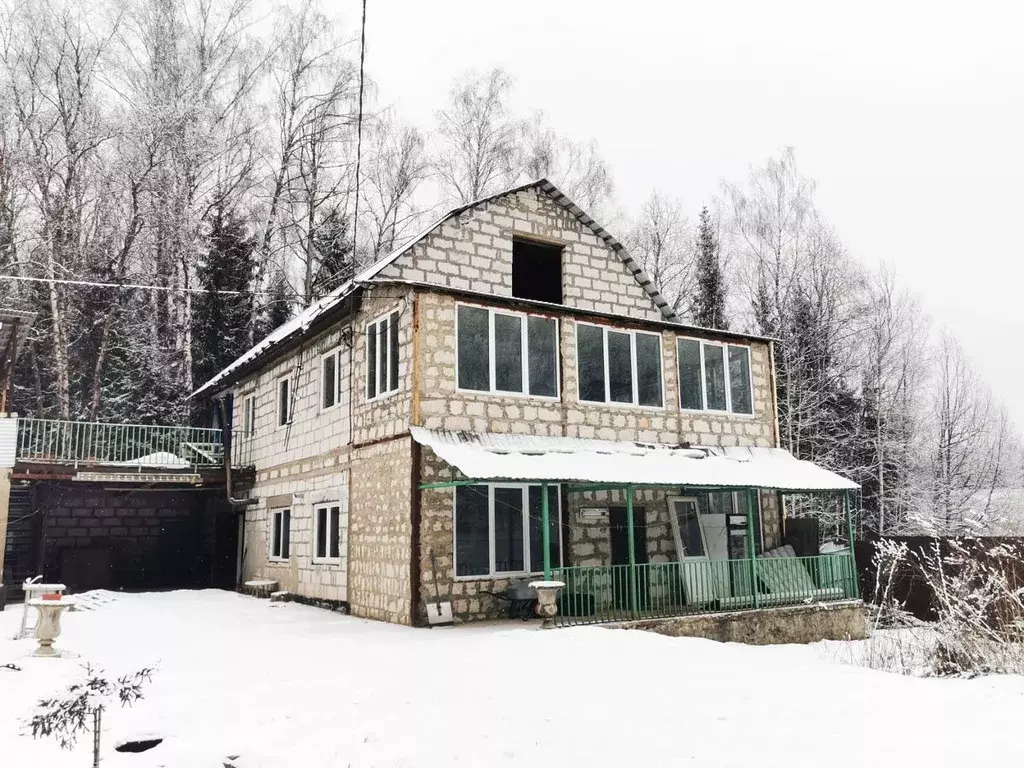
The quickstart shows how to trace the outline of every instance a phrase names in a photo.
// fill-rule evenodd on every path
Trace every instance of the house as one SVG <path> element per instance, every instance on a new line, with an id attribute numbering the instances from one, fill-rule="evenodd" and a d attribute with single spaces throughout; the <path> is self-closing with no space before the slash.
<path id="1" fill-rule="evenodd" d="M 250 457 L 255 473 L 243 522 L 242 578 L 275 580 L 281 589 L 361 616 L 405 624 L 424 623 L 426 598 L 451 595 L 458 620 L 501 616 L 502 604 L 494 597 L 512 582 L 547 576 L 568 583 L 560 602 L 563 618 L 582 621 L 769 607 L 857 598 L 850 554 L 786 557 L 782 498 L 787 493 L 820 492 L 839 505 L 855 484 L 779 450 L 772 342 L 758 336 L 685 327 L 622 245 L 548 181 L 541 180 L 451 210 L 408 244 L 318 301 L 250 350 L 194 393 L 230 405 L 236 451 Z"/>

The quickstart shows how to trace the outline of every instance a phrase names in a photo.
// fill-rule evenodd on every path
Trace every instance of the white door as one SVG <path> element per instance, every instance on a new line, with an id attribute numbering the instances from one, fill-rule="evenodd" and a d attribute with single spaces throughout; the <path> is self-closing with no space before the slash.
<path id="1" fill-rule="evenodd" d="M 708 546 L 696 498 L 669 498 L 670 516 L 680 565 L 681 577 L 687 602 L 691 604 L 701 604 L 713 602 L 719 596 L 719 583 L 710 564 Z"/>

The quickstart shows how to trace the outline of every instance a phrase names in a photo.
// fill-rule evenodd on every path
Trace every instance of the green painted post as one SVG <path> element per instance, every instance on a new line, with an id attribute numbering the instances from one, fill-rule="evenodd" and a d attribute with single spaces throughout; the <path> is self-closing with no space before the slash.
<path id="1" fill-rule="evenodd" d="M 542 491 L 542 535 L 543 557 L 544 581 L 551 581 L 550 535 L 549 520 L 549 487 L 547 483 L 543 483 L 541 487 Z"/>
<path id="2" fill-rule="evenodd" d="M 754 529 L 753 521 L 754 499 L 755 490 L 747 489 L 745 493 L 746 503 L 746 509 L 748 549 L 750 573 L 750 580 L 753 603 L 755 609 L 759 607 L 759 603 L 755 557 L 756 555 Z"/>
<path id="3" fill-rule="evenodd" d="M 626 488 L 627 545 L 628 549 L 629 577 L 630 585 L 630 602 L 631 612 L 635 615 L 638 609 L 638 596 L 636 572 L 633 495 L 633 487 L 629 484 Z"/>
<path id="4" fill-rule="evenodd" d="M 855 598 L 859 598 L 859 581 L 857 573 L 854 546 L 854 526 L 850 498 L 850 491 L 848 490 L 843 492 L 844 507 L 848 531 L 849 553 L 849 560 L 847 566 L 849 574 L 850 586 L 850 594 Z"/>

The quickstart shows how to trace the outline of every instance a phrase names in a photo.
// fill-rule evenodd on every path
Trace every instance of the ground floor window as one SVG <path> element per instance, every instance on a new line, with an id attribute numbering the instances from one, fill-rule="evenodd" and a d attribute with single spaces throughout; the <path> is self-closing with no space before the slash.
<path id="1" fill-rule="evenodd" d="M 313 563 L 340 563 L 341 507 L 336 504 L 326 504 L 315 508 L 314 521 L 314 544 Z"/>
<path id="2" fill-rule="evenodd" d="M 285 508 L 272 511 L 271 516 L 272 523 L 271 536 L 270 559 L 275 560 L 287 560 L 290 556 L 290 509 Z"/>
<path id="3" fill-rule="evenodd" d="M 543 498 L 541 485 L 515 484 L 482 485 L 459 486 L 455 489 L 454 532 L 455 573 L 458 577 L 512 575 L 543 572 Z M 549 516 L 550 560 L 553 567 L 561 565 L 561 506 L 559 485 L 550 485 L 549 490 Z"/>

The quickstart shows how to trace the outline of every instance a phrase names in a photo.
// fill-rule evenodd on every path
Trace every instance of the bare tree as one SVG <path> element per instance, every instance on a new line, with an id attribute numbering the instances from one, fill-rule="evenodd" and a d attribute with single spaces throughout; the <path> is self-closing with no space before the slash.
<path id="1" fill-rule="evenodd" d="M 433 171 L 426 153 L 424 136 L 413 126 L 401 123 L 392 113 L 386 112 L 379 117 L 373 126 L 371 150 L 366 164 L 367 170 L 362 180 L 362 194 L 366 236 L 365 245 L 369 260 L 375 261 L 385 256 L 417 230 L 427 212 L 417 204 L 417 192 Z"/>
<path id="2" fill-rule="evenodd" d="M 689 312 L 689 295 L 687 289 L 694 272 L 694 245 L 692 229 L 680 202 L 655 190 L 643 205 L 639 216 L 628 229 L 624 240 L 632 256 L 638 261 L 672 307 L 678 314 L 685 315 Z"/>
<path id="3" fill-rule="evenodd" d="M 494 69 L 485 74 L 470 73 L 457 81 L 451 90 L 448 106 L 437 113 L 441 149 L 434 163 L 435 171 L 441 182 L 445 195 L 457 203 L 468 203 L 486 196 L 512 184 L 519 175 L 520 149 L 523 123 L 510 112 L 508 99 L 513 86 L 512 78 L 501 69 Z"/>
<path id="4" fill-rule="evenodd" d="M 521 165 L 526 179 L 548 178 L 579 206 L 593 216 L 599 216 L 612 197 L 614 186 L 610 170 L 600 154 L 595 141 L 579 143 L 557 133 L 548 123 L 544 113 L 539 112 L 525 125 Z"/>

